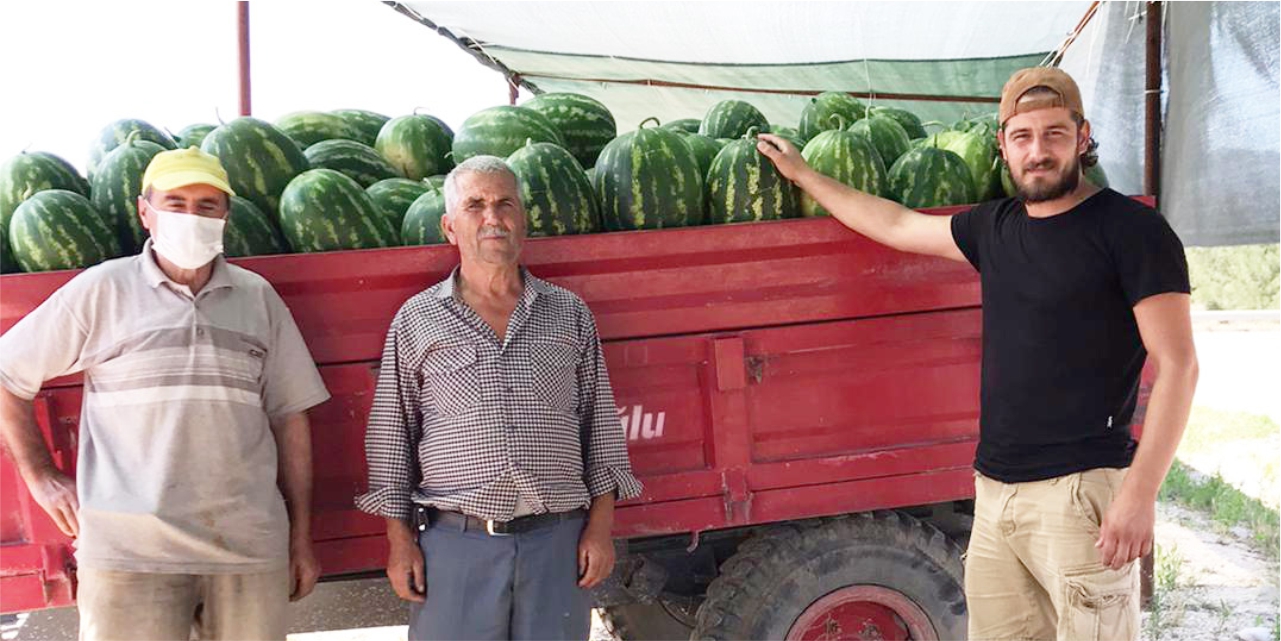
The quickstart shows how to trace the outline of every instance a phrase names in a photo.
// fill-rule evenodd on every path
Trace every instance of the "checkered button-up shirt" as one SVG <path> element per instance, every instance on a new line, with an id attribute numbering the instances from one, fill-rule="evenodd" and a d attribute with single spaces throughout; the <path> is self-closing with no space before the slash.
<path id="1" fill-rule="evenodd" d="M 512 314 L 504 341 L 457 294 L 457 268 L 450 277 L 405 302 L 389 328 L 365 440 L 369 490 L 355 499 L 358 509 L 389 518 L 408 519 L 415 503 L 501 521 L 513 519 L 518 501 L 536 513 L 566 511 L 589 506 L 593 497 L 616 491 L 620 500 L 637 496 L 643 489 L 632 473 L 594 319 L 580 297 L 522 271 L 524 292 Z"/>

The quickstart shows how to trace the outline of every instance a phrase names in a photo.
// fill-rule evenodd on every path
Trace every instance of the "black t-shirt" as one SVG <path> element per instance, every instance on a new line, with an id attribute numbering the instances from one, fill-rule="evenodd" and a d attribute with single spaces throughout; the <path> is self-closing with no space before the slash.
<path id="1" fill-rule="evenodd" d="M 950 225 L 955 242 L 980 274 L 983 310 L 980 440 L 974 467 L 984 474 L 1004 482 L 1034 481 L 1099 467 L 1127 467 L 1131 462 L 1135 445 L 1129 427 L 1135 409 L 1140 375 L 1146 355 L 1131 308 L 1145 297 L 1166 292 L 1190 292 L 1186 261 L 1181 242 L 1159 212 L 1111 190 L 1103 189 L 1071 210 L 1049 218 L 1031 218 L 1020 200 L 1006 199 L 985 203 L 954 217 Z"/>

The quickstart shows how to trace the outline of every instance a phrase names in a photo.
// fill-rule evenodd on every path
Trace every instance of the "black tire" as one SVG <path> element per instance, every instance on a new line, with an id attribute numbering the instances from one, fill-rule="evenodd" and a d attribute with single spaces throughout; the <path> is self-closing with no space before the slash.
<path id="1" fill-rule="evenodd" d="M 604 608 L 601 614 L 606 629 L 617 639 L 625 641 L 688 641 L 691 637 L 693 626 L 692 616 L 681 611 L 680 607 L 658 602 L 649 604 L 635 603 Z"/>
<path id="2" fill-rule="evenodd" d="M 966 639 L 967 614 L 960 547 L 936 528 L 904 514 L 892 511 L 860 514 L 764 528 L 743 543 L 709 587 L 705 602 L 698 612 L 694 639 L 786 639 L 794 624 L 820 599 L 862 590 L 889 595 L 906 606 L 889 608 L 922 631 L 912 638 Z M 830 638 L 857 637 L 859 630 L 830 630 Z"/>

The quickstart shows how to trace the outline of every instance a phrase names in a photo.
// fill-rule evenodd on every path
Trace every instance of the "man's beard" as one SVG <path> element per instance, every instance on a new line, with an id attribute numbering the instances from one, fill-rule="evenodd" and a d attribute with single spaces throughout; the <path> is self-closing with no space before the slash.
<path id="1" fill-rule="evenodd" d="M 1048 183 L 1044 182 L 1034 185 L 1026 177 L 1027 168 L 1024 169 L 1025 181 L 1014 179 L 1018 197 L 1025 203 L 1037 203 L 1055 200 L 1073 192 L 1079 185 L 1081 173 L 1079 157 L 1074 157 L 1065 171 Z"/>

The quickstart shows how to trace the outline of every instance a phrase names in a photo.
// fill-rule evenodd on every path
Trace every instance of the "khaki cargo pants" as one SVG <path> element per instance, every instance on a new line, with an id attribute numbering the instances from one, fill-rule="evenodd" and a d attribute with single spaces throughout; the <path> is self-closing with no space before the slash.
<path id="1" fill-rule="evenodd" d="M 290 574 L 287 569 L 254 574 L 192 575 L 125 572 L 82 568 L 78 570 L 77 606 L 80 612 L 80 641 L 216 640 L 279 641 L 286 637 Z"/>
<path id="2" fill-rule="evenodd" d="M 1102 566 L 1095 543 L 1099 535 L 1101 519 L 1121 486 L 1125 469 L 1100 468 L 1041 481 L 1007 484 L 976 474 L 976 512 L 965 564 L 965 584 L 969 613 L 969 640 L 974 641 L 1017 639 L 1072 641 L 1127 641 L 1139 638 L 1139 573 L 1136 561 L 1117 571 Z"/>

